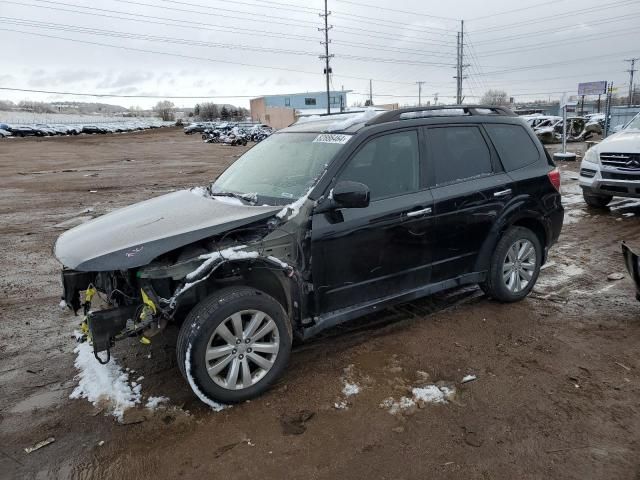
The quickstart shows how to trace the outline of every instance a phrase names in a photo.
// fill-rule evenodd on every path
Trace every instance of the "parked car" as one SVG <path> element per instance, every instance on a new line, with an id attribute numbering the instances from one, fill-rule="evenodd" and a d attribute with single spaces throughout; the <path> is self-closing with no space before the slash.
<path id="1" fill-rule="evenodd" d="M 99 127 L 95 125 L 84 125 L 82 129 L 82 133 L 89 134 L 101 134 L 106 133 L 106 129 L 105 131 L 102 127 Z"/>
<path id="2" fill-rule="evenodd" d="M 23 125 L 15 125 L 11 127 L 11 131 L 13 136 L 19 137 L 32 136 L 44 136 L 45 133 L 38 129 L 33 128 L 29 126 Z"/>
<path id="3" fill-rule="evenodd" d="M 10 136 L 11 136 L 11 132 L 0 128 L 0 138 L 4 138 Z"/>
<path id="4" fill-rule="evenodd" d="M 587 151 L 581 163 L 579 180 L 585 202 L 591 207 L 604 208 L 610 203 L 614 196 L 640 198 L 640 114 L 633 119 L 620 131 L 610 136 Z"/>
<path id="5" fill-rule="evenodd" d="M 63 266 L 64 301 L 75 311 L 82 309 L 87 316 L 85 326 L 96 356 L 104 363 L 115 340 L 133 336 L 149 337 L 162 331 L 169 321 L 185 317 L 177 341 L 178 366 L 196 395 L 203 401 L 240 402 L 262 393 L 283 373 L 291 351 L 292 338 L 307 339 L 330 327 L 399 302 L 405 302 L 449 288 L 478 283 L 489 296 L 503 303 L 521 300 L 532 290 L 550 249 L 560 234 L 564 216 L 560 193 L 560 173 L 527 124 L 503 107 L 461 106 L 403 109 L 382 113 L 370 109 L 361 114 L 327 116 L 297 124 L 279 131 L 246 152 L 208 187 L 174 192 L 116 211 L 60 235 L 53 251 Z M 111 305 L 107 310 L 92 310 L 91 298 L 99 290 Z"/>
<path id="6" fill-rule="evenodd" d="M 210 126 L 203 123 L 193 123 L 189 125 L 188 125 L 183 129 L 185 134 L 189 134 L 200 133 L 204 132 L 207 128 L 210 128 Z"/>
<path id="7" fill-rule="evenodd" d="M 53 136 L 58 135 L 58 133 L 55 129 L 50 126 L 46 124 L 36 124 L 33 128 L 36 130 L 40 131 L 43 135 L 44 136 Z"/>

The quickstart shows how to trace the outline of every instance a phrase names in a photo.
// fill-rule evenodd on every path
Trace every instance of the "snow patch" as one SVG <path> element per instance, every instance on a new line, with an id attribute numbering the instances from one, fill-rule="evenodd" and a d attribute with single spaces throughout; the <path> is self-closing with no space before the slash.
<path id="1" fill-rule="evenodd" d="M 360 387 L 358 384 L 345 381 L 344 385 L 342 392 L 346 397 L 356 395 L 360 392 Z"/>
<path id="2" fill-rule="evenodd" d="M 245 204 L 239 199 L 234 197 L 226 196 L 217 196 L 214 194 L 210 196 L 215 200 L 226 204 L 238 206 L 244 206 Z"/>
<path id="3" fill-rule="evenodd" d="M 477 379 L 477 376 L 475 375 L 466 375 L 466 376 L 462 378 L 461 383 L 467 383 L 473 381 Z"/>
<path id="4" fill-rule="evenodd" d="M 307 192 L 307 193 L 294 202 L 283 207 L 276 215 L 277 218 L 285 220 L 288 220 L 297 216 L 301 208 L 308 198 L 310 191 Z"/>
<path id="5" fill-rule="evenodd" d="M 212 400 L 205 395 L 194 382 L 191 372 L 191 351 L 192 347 L 190 344 L 186 352 L 185 365 L 185 371 L 187 378 L 189 384 L 192 390 L 201 401 L 210 407 L 213 411 L 219 412 L 227 408 L 231 407 L 228 405 L 218 403 Z"/>
<path id="6" fill-rule="evenodd" d="M 268 256 L 267 259 L 272 262 L 280 266 L 284 269 L 288 268 L 289 266 L 288 264 L 275 257 L 271 256 Z"/>
<path id="7" fill-rule="evenodd" d="M 161 404 L 166 403 L 167 403 L 171 400 L 167 397 L 163 396 L 152 396 L 147 399 L 146 405 L 145 403 L 145 408 L 152 410 L 154 410 L 161 406 Z"/>
<path id="8" fill-rule="evenodd" d="M 428 403 L 437 404 L 447 404 L 455 395 L 455 389 L 444 386 L 430 384 L 422 387 L 415 387 L 411 390 L 412 396 L 411 398 L 403 396 L 397 401 L 392 397 L 387 398 L 381 402 L 380 407 L 388 410 L 390 414 L 395 415 L 399 413 L 413 409 L 417 406 L 421 406 Z"/>
<path id="9" fill-rule="evenodd" d="M 328 132 L 342 131 L 347 129 L 356 124 L 366 122 L 379 115 L 382 113 L 380 110 L 370 108 L 356 115 L 349 116 L 340 121 L 331 124 L 326 130 Z"/>
<path id="10" fill-rule="evenodd" d="M 73 365 L 80 371 L 76 376 L 79 385 L 74 389 L 69 398 L 74 399 L 85 398 L 95 406 L 107 404 L 112 414 L 118 421 L 122 422 L 124 413 L 128 409 L 141 402 L 141 386 L 135 382 L 129 383 L 129 375 L 118 365 L 113 357 L 110 362 L 104 365 L 99 363 L 95 358 L 92 346 L 86 342 L 78 345 L 73 351 L 78 355 Z"/>
<path id="11" fill-rule="evenodd" d="M 197 278 L 202 272 L 207 270 L 210 265 L 221 259 L 228 260 L 234 260 L 254 258 L 258 257 L 258 252 L 249 252 L 241 251 L 241 249 L 246 248 L 246 244 L 238 246 L 230 247 L 222 250 L 199 256 L 198 259 L 205 260 L 197 269 L 190 273 L 185 277 L 187 281 Z M 179 293 L 181 293 L 189 288 L 192 284 L 187 283 Z"/>

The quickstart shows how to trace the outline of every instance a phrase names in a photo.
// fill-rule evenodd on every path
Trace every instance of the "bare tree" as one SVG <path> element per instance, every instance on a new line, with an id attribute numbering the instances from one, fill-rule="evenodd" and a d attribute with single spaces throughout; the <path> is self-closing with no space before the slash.
<path id="1" fill-rule="evenodd" d="M 482 96 L 481 103 L 487 105 L 507 105 L 509 102 L 509 98 L 507 92 L 502 90 L 496 90 L 490 89 Z"/>
<path id="2" fill-rule="evenodd" d="M 160 118 L 164 121 L 169 121 L 174 120 L 175 116 L 174 114 L 175 110 L 175 106 L 172 102 L 164 100 L 166 101 L 161 101 L 157 103 L 154 110 L 155 110 Z"/>
<path id="3" fill-rule="evenodd" d="M 208 121 L 213 121 L 220 117 L 218 105 L 214 103 L 210 103 L 206 102 L 208 103 L 203 103 L 198 106 L 199 107 L 197 115 L 198 115 L 200 119 Z"/>

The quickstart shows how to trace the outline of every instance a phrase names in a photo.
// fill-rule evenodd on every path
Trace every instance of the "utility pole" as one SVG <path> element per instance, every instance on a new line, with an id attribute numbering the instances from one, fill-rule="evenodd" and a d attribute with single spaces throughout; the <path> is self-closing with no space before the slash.
<path id="1" fill-rule="evenodd" d="M 422 81 L 417 81 L 416 83 L 418 86 L 418 105 L 420 108 L 421 104 L 421 99 L 422 85 L 426 82 Z"/>
<path id="2" fill-rule="evenodd" d="M 325 55 L 318 57 L 325 60 L 326 89 L 327 97 L 327 114 L 331 114 L 330 99 L 330 74 L 332 73 L 330 67 L 330 58 L 334 56 L 329 54 L 329 30 L 334 27 L 328 25 L 328 18 L 331 13 L 328 9 L 328 0 L 324 0 L 324 13 L 318 14 L 322 17 L 324 17 L 324 28 L 319 28 L 318 31 L 324 31 L 324 42 L 320 42 L 325 46 Z"/>
<path id="3" fill-rule="evenodd" d="M 372 87 L 372 79 L 370 79 L 369 92 L 369 105 L 370 107 L 373 106 L 373 102 Z"/>
<path id="4" fill-rule="evenodd" d="M 461 29 L 457 36 L 457 73 L 456 77 L 457 81 L 456 98 L 457 104 L 462 104 L 463 98 L 463 81 L 466 77 L 464 75 L 464 69 L 470 65 L 464 65 L 464 20 L 461 20 Z"/>
<path id="5" fill-rule="evenodd" d="M 457 35 L 456 69 L 456 76 L 453 78 L 456 78 L 456 103 L 460 105 L 461 89 L 461 67 L 460 44 L 460 32 L 458 32 Z"/>
<path id="6" fill-rule="evenodd" d="M 630 68 L 628 71 L 630 75 L 629 88 L 629 93 L 628 104 L 629 108 L 632 104 L 633 98 L 633 85 L 634 73 L 638 70 L 635 70 L 635 62 L 640 59 L 640 58 L 636 57 L 636 58 L 627 59 L 624 61 L 630 62 Z"/>

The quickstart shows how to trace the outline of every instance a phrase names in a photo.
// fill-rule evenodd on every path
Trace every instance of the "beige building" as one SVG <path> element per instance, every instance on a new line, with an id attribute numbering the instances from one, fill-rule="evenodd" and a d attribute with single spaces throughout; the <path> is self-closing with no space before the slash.
<path id="1" fill-rule="evenodd" d="M 251 99 L 250 102 L 251 117 L 253 121 L 263 123 L 270 126 L 275 129 L 279 129 L 284 128 L 292 124 L 296 120 L 295 109 L 288 107 L 282 107 L 266 106 L 265 96 L 259 98 Z"/>

